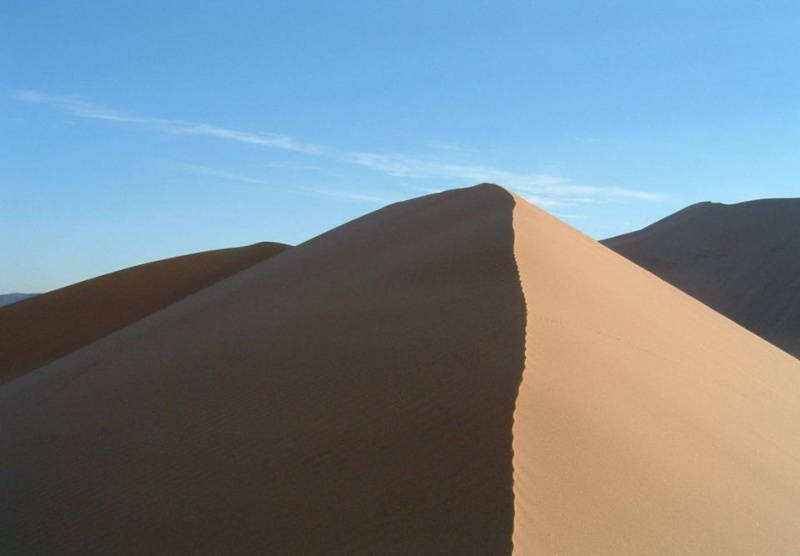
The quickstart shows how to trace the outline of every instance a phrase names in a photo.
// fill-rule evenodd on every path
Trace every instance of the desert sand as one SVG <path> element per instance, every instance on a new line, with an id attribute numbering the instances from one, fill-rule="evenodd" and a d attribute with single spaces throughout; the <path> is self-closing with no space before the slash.
<path id="1" fill-rule="evenodd" d="M 288 246 L 276 243 L 260 243 L 245 247 L 216 250 L 162 260 L 133 267 L 82 282 L 0 308 L 0 384 L 65 355 L 216 282 L 285 250 Z"/>
<path id="2" fill-rule="evenodd" d="M 395 204 L 354 221 L 234 275 L 60 359 L 0 386 L 0 553 L 309 554 L 785 554 L 800 545 L 800 362 L 589 238 L 497 186 L 486 184 Z"/>
<path id="3" fill-rule="evenodd" d="M 729 205 L 706 202 L 690 206 L 639 231 L 608 239 L 602 243 L 796 357 L 800 357 L 800 226 L 800 199 L 766 199 Z"/>
<path id="4" fill-rule="evenodd" d="M 800 543 L 800 362 L 686 295 L 535 207 L 518 200 L 514 213 L 515 248 L 527 309 L 526 364 L 514 415 L 515 554 L 694 554 L 699 555 L 792 554 Z"/>

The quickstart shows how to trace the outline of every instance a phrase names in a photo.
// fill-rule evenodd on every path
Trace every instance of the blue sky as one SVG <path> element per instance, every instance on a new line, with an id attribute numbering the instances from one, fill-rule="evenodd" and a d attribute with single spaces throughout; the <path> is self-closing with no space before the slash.
<path id="1" fill-rule="evenodd" d="M 800 2 L 792 1 L 437 1 L 134 1 L 4 0 L 0 5 L 0 217 L 0 292 L 44 291 L 132 265 L 174 255 L 270 240 L 295 244 L 388 203 L 436 191 L 490 181 L 505 185 L 594 237 L 603 238 L 635 229 L 702 199 L 725 202 L 800 195 Z"/>

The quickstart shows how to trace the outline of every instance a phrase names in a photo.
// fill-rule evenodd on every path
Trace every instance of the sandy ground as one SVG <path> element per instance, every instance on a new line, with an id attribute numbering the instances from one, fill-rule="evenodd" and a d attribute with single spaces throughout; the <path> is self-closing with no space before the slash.
<path id="1" fill-rule="evenodd" d="M 707 202 L 693 205 L 639 231 L 604 240 L 604 244 L 714 309 L 796 357 L 800 358 L 800 231 L 800 199 L 765 199 L 729 205 Z"/>
<path id="2" fill-rule="evenodd" d="M 0 386 L 0 554 L 550 554 L 790 554 L 800 540 L 800 362 L 573 229 L 496 186 L 483 185 L 399 203 L 358 219 L 207 288 L 50 364 Z"/>
<path id="3" fill-rule="evenodd" d="M 251 246 L 211 251 L 167 259 L 134 267 L 92 279 L 1 308 L 0 314 L 0 384 L 74 351 L 210 285 L 283 251 L 287 246 L 275 243 L 258 243 Z"/>
<path id="4" fill-rule="evenodd" d="M 526 366 L 514 417 L 515 519 L 514 548 L 518 554 L 667 554 L 696 555 L 793 554 L 800 543 L 800 362 L 538 209 L 522 201 L 514 210 L 515 249 L 528 311 Z"/>

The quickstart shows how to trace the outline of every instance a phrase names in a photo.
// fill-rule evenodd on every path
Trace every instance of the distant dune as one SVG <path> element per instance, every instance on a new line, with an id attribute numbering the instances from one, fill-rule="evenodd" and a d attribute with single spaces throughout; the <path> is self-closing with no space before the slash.
<path id="1" fill-rule="evenodd" d="M 730 205 L 706 202 L 693 205 L 639 231 L 604 240 L 604 244 L 743 326 L 800 359 L 800 199 L 766 199 Z"/>
<path id="2" fill-rule="evenodd" d="M 1 307 L 24 300 L 29 298 L 34 297 L 39 294 L 21 293 L 11 293 L 9 294 L 0 294 L 0 307 Z"/>
<path id="3" fill-rule="evenodd" d="M 800 545 L 800 400 L 800 362 L 537 208 L 498 187 L 486 184 L 395 204 L 347 224 L 248 269 L 0 387 L 0 553 L 252 554 L 787 554 Z"/>
<path id="4" fill-rule="evenodd" d="M 137 266 L 89 280 L 0 308 L 0 384 L 71 352 L 169 305 L 218 281 L 283 251 L 287 246 L 275 243 L 260 243 L 246 247 L 217 250 L 177 257 Z"/>

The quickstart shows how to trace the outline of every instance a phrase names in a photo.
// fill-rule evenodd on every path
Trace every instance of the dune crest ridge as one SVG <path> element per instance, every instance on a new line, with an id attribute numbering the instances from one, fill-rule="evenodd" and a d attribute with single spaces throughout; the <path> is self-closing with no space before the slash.
<path id="1" fill-rule="evenodd" d="M 527 307 L 526 364 L 514 415 L 514 464 L 515 522 L 513 540 L 515 554 L 788 554 L 800 546 L 800 365 L 797 360 L 518 197 L 514 211 L 515 253 Z"/>

